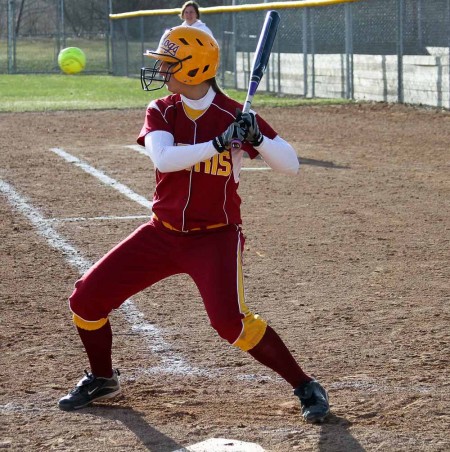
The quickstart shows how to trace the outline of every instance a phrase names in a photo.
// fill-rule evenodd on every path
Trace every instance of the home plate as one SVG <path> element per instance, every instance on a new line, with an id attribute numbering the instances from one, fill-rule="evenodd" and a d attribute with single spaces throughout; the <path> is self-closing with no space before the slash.
<path id="1" fill-rule="evenodd" d="M 254 443 L 244 442 L 236 440 L 220 438 L 212 438 L 205 441 L 174 451 L 175 452 L 264 452 L 264 449 L 260 446 Z"/>

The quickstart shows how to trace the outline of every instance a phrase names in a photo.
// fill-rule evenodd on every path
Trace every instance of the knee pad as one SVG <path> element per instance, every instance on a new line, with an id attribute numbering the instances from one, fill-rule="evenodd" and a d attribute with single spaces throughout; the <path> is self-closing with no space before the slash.
<path id="1" fill-rule="evenodd" d="M 252 313 L 248 313 L 242 321 L 243 327 L 241 332 L 239 336 L 236 341 L 231 344 L 237 347 L 244 351 L 247 351 L 255 347 L 261 340 L 265 333 L 267 326 L 267 322 L 258 315 Z"/>
<path id="2" fill-rule="evenodd" d="M 79 292 L 82 285 L 82 278 L 75 283 L 75 288 L 72 294 L 69 299 L 69 307 L 73 315 L 73 321 L 76 326 L 84 330 L 92 331 L 97 330 L 104 326 L 107 323 L 108 319 L 107 317 L 103 317 L 95 313 L 92 308 L 94 306 L 91 304 L 87 304 L 84 302 L 84 298 L 79 296 Z M 85 317 L 92 317 L 99 319 L 97 320 L 86 320 Z"/>
<path id="3" fill-rule="evenodd" d="M 81 329 L 90 331 L 97 330 L 104 326 L 108 321 L 108 318 L 103 318 L 99 320 L 93 321 L 89 321 L 85 320 L 79 316 L 77 314 L 73 313 L 73 321 L 76 326 Z"/>
<path id="4" fill-rule="evenodd" d="M 229 323 L 224 325 L 213 325 L 213 326 L 221 337 L 226 340 L 232 345 L 244 351 L 248 351 L 257 345 L 264 335 L 267 327 L 267 322 L 258 315 L 248 312 L 247 312 L 245 316 L 239 323 L 235 322 L 231 326 Z"/>

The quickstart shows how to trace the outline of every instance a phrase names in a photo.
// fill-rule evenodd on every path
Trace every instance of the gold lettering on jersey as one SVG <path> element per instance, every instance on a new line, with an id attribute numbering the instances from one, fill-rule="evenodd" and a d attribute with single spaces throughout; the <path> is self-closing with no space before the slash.
<path id="1" fill-rule="evenodd" d="M 206 161 L 197 163 L 194 167 L 194 171 L 196 172 L 200 172 L 201 170 L 201 165 L 203 162 L 204 167 L 204 171 L 206 174 L 210 174 L 211 172 L 212 163 L 212 159 L 208 159 L 210 160 L 206 160 Z"/>
<path id="2" fill-rule="evenodd" d="M 216 154 L 211 160 L 212 160 L 212 167 L 210 173 L 210 174 L 215 175 L 217 175 L 217 173 L 219 161 L 220 154 Z"/>
<path id="3" fill-rule="evenodd" d="M 198 163 L 193 166 L 193 171 L 198 173 L 202 172 L 202 173 L 214 175 L 228 177 L 231 173 L 231 156 L 229 151 L 225 151 L 215 155 L 210 159 Z"/>
<path id="4" fill-rule="evenodd" d="M 231 172 L 230 152 L 226 151 L 218 155 L 219 157 L 219 167 L 217 171 L 217 175 L 220 176 L 229 176 Z M 226 153 L 228 155 L 223 155 Z"/>

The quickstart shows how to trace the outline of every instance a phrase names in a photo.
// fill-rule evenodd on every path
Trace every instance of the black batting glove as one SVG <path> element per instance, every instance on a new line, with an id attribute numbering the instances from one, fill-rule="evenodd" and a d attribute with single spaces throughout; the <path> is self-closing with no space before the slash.
<path id="1" fill-rule="evenodd" d="M 212 140 L 212 142 L 217 152 L 221 153 L 225 151 L 230 149 L 233 141 L 243 142 L 246 138 L 248 133 L 246 128 L 242 127 L 239 123 L 233 122 L 223 133 Z"/>
<path id="2" fill-rule="evenodd" d="M 257 122 L 256 115 L 252 112 L 244 113 L 237 109 L 236 122 L 248 130 L 248 134 L 245 141 L 249 142 L 252 146 L 259 146 L 264 141 L 264 137 L 260 130 Z"/>

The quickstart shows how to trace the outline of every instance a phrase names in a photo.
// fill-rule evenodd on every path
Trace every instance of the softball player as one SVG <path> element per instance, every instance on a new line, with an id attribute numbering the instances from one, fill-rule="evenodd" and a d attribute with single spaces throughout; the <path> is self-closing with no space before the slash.
<path id="1" fill-rule="evenodd" d="M 263 319 L 248 308 L 244 296 L 242 261 L 244 238 L 241 228 L 240 198 L 237 192 L 243 155 L 246 151 L 252 159 L 259 154 L 273 170 L 295 175 L 299 167 L 298 158 L 293 148 L 275 132 L 269 124 L 254 113 L 235 113 L 242 106 L 220 91 L 215 78 L 219 62 L 219 48 L 214 38 L 202 30 L 180 26 L 166 31 L 156 51 L 147 51 L 145 55 L 154 60 L 154 66 L 140 71 L 143 89 L 152 90 L 166 86 L 172 95 L 151 102 L 147 109 L 144 124 L 137 140 L 144 147 L 154 164 L 156 176 L 152 218 L 110 251 L 78 281 L 69 300 L 74 322 L 86 351 L 91 368 L 70 393 L 59 401 L 59 408 L 69 411 L 84 407 L 95 401 L 116 396 L 120 391 L 119 372 L 112 367 L 112 333 L 108 315 L 130 297 L 164 278 L 181 273 L 189 274 L 198 288 L 211 324 L 221 337 L 276 372 L 289 383 L 300 400 L 303 418 L 311 422 L 322 421 L 329 413 L 328 397 L 324 388 L 315 380 L 303 372 L 279 336 Z M 230 147 L 233 140 L 241 140 L 242 146 L 237 149 Z"/>

